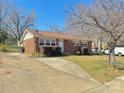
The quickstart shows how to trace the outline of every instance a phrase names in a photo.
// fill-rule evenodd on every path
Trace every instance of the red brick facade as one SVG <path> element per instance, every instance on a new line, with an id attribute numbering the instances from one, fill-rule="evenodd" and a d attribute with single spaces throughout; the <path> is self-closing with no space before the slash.
<path id="1" fill-rule="evenodd" d="M 22 44 L 24 48 L 24 52 L 29 53 L 34 53 L 35 51 L 35 47 L 36 49 L 35 44 L 35 39 L 34 38 L 30 38 L 32 39 L 24 40 L 22 43 Z"/>
<path id="2" fill-rule="evenodd" d="M 92 43 L 93 42 L 89 41 L 85 42 L 88 44 L 84 47 L 80 46 L 82 45 L 76 46 L 72 44 L 72 40 L 64 40 L 64 53 L 71 54 L 76 54 L 78 52 L 76 51 L 81 51 L 81 48 L 86 49 L 88 49 L 88 52 L 91 53 Z"/>
<path id="3" fill-rule="evenodd" d="M 70 40 L 64 40 L 64 53 L 70 54 L 74 54 L 78 51 L 80 50 L 80 46 L 76 46 L 72 45 L 72 41 Z"/>

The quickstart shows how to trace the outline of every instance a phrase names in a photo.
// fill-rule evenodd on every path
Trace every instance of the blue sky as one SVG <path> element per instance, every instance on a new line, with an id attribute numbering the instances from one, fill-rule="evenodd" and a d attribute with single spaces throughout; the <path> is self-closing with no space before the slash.
<path id="1" fill-rule="evenodd" d="M 16 6 L 17 7 L 21 7 L 24 13 L 30 13 L 28 12 L 32 10 L 35 11 L 36 15 L 36 29 L 45 30 L 49 29 L 48 28 L 48 25 L 57 25 L 63 27 L 65 21 L 67 17 L 67 15 L 65 11 L 67 7 L 67 6 L 71 4 L 71 5 L 75 6 L 79 3 L 82 2 L 86 4 L 92 3 L 90 2 L 93 0 L 12 0 L 13 2 Z"/>

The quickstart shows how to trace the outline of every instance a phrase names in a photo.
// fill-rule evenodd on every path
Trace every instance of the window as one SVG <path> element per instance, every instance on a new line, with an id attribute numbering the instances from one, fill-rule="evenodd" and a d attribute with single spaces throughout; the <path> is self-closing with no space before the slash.
<path id="1" fill-rule="evenodd" d="M 80 46 L 80 42 L 78 41 L 72 41 L 72 45 L 75 46 Z"/>
<path id="2" fill-rule="evenodd" d="M 85 48 L 87 45 L 87 43 L 85 43 Z"/>
<path id="3" fill-rule="evenodd" d="M 56 41 L 55 40 L 51 40 L 51 45 L 54 46 L 56 45 Z"/>
<path id="4" fill-rule="evenodd" d="M 39 45 L 44 45 L 44 39 L 40 39 Z"/>
<path id="5" fill-rule="evenodd" d="M 81 46 L 83 47 L 87 47 L 89 45 L 85 42 L 81 42 Z"/>
<path id="6" fill-rule="evenodd" d="M 50 39 L 42 38 L 41 40 L 40 38 L 39 45 L 43 45 L 54 46 L 56 45 L 56 40 L 52 39 Z"/>
<path id="7" fill-rule="evenodd" d="M 81 42 L 81 46 L 84 46 L 84 43 Z"/>
<path id="8" fill-rule="evenodd" d="M 76 41 L 78 42 L 75 42 L 76 47 L 77 46 L 80 46 L 80 42 Z"/>
<path id="9" fill-rule="evenodd" d="M 50 40 L 48 38 L 46 41 L 46 45 L 50 45 Z"/>

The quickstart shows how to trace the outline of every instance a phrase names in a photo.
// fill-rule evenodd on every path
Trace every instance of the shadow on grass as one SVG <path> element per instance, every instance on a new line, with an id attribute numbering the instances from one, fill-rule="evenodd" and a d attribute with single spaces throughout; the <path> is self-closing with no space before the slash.
<path id="1" fill-rule="evenodd" d="M 92 55 L 82 55 L 84 54 L 80 55 L 75 55 L 77 54 L 73 55 L 75 54 L 70 54 L 68 55 L 64 55 L 52 56 L 44 56 L 41 58 L 45 58 L 50 57 L 48 58 L 60 57 L 60 58 L 63 57 L 76 56 L 94 56 Z"/>
<path id="2" fill-rule="evenodd" d="M 124 71 L 124 67 L 118 67 L 115 69 L 122 70 Z"/>

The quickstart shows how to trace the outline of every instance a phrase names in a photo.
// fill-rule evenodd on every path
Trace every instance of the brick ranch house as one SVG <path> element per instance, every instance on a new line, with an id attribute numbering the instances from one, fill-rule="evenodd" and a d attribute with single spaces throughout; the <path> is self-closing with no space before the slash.
<path id="1" fill-rule="evenodd" d="M 24 48 L 24 52 L 27 53 L 34 53 L 43 51 L 43 48 L 46 47 L 57 47 L 61 48 L 61 53 L 64 54 L 74 54 L 79 53 L 79 51 L 83 54 L 89 54 L 91 53 L 92 45 L 92 41 L 86 38 L 73 36 L 71 35 L 58 32 L 50 32 L 46 31 L 30 30 L 25 30 L 22 35 L 20 42 L 22 47 Z"/>

